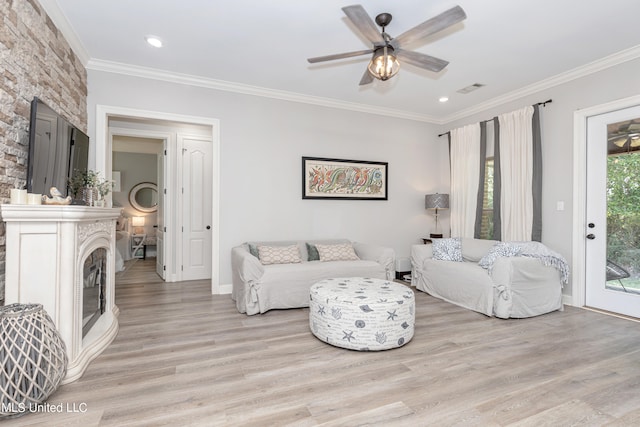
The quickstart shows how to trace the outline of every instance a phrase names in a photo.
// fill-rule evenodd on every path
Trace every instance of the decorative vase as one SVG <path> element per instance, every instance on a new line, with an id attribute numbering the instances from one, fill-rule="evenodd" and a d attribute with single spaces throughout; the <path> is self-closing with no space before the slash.
<path id="1" fill-rule="evenodd" d="M 91 187 L 85 187 L 83 188 L 82 189 L 82 199 L 87 206 L 94 206 L 95 202 L 99 199 L 99 194 L 97 188 Z"/>
<path id="2" fill-rule="evenodd" d="M 47 400 L 49 396 L 55 392 L 66 373 L 67 357 L 65 345 L 52 320 L 40 304 L 16 304 L 0 307 L 0 362 L 3 368 L 0 372 L 0 420 L 23 415 Z"/>

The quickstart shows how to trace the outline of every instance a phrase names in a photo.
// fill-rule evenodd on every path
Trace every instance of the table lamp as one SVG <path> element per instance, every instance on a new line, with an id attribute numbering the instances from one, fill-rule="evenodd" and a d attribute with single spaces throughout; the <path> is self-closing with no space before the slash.
<path id="1" fill-rule="evenodd" d="M 435 209 L 435 233 L 430 233 L 430 238 L 442 238 L 443 234 L 439 232 L 438 217 L 439 213 L 438 212 L 439 209 L 449 209 L 449 194 L 442 194 L 436 193 L 434 194 L 427 194 L 425 197 L 425 209 Z"/>

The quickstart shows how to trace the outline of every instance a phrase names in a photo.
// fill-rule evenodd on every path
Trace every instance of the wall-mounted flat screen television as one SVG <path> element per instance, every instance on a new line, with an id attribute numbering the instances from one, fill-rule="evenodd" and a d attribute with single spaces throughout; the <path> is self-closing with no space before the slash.
<path id="1" fill-rule="evenodd" d="M 66 198 L 68 191 L 68 178 L 77 170 L 86 172 L 88 165 L 89 137 L 70 123 L 35 96 L 31 104 L 30 128 L 29 133 L 29 148 L 27 174 L 27 192 L 48 195 L 51 187 L 56 187 Z"/>

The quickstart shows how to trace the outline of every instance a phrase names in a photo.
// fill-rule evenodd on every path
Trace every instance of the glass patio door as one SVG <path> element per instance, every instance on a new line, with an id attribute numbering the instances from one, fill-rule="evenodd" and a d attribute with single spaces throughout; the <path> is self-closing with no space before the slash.
<path id="1" fill-rule="evenodd" d="M 585 235 L 586 240 L 586 305 L 591 307 L 625 315 L 640 318 L 640 105 L 587 118 L 587 205 Z"/>

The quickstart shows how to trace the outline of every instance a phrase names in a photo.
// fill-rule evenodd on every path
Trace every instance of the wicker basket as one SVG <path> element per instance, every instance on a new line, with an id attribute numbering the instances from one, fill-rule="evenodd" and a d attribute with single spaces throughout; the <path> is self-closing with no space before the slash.
<path id="1" fill-rule="evenodd" d="M 1 394 L 0 419 L 23 415 L 28 412 L 30 408 L 42 403 L 55 391 L 66 374 L 67 358 L 65 345 L 52 320 L 40 304 L 12 304 L 0 308 L 0 364 L 3 368 L 0 372 L 0 390 Z"/>

